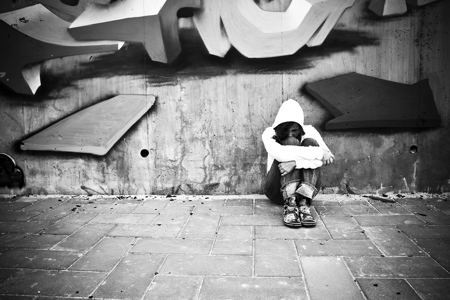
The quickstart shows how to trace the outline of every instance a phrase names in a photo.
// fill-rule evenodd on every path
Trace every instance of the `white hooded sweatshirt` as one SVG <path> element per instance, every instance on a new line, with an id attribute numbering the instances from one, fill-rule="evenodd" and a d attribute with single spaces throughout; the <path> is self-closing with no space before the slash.
<path id="1" fill-rule="evenodd" d="M 302 109 L 298 102 L 292 99 L 286 100 L 288 101 L 283 102 L 278 112 L 272 127 L 268 127 L 262 134 L 262 138 L 265 148 L 268 153 L 267 168 L 267 172 L 269 171 L 274 160 L 281 162 L 296 161 L 296 169 L 314 169 L 322 166 L 323 149 L 329 150 L 318 131 L 312 125 L 304 125 L 304 114 Z M 306 138 L 314 138 L 318 143 L 320 147 L 287 146 L 282 145 L 277 142 L 274 137 L 276 134 L 274 128 L 283 122 L 297 122 L 302 128 L 305 133 L 302 137 L 302 141 Z"/>

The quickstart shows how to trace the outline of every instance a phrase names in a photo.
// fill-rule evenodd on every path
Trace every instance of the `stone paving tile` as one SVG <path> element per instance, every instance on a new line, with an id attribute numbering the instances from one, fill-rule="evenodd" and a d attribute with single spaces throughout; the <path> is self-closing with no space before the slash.
<path id="1" fill-rule="evenodd" d="M 410 211 L 418 216 L 430 224 L 435 225 L 450 225 L 450 216 L 445 214 L 431 206 L 421 206 L 415 205 L 417 206 L 406 205 L 405 207 Z"/>
<path id="2" fill-rule="evenodd" d="M 62 204 L 53 209 L 46 211 L 45 211 L 32 219 L 34 221 L 46 221 L 55 222 L 71 214 L 72 212 L 73 206 L 74 205 L 70 204 L 65 203 L 67 204 Z"/>
<path id="3" fill-rule="evenodd" d="M 83 226 L 96 216 L 97 214 L 82 213 L 84 214 L 74 214 L 67 217 L 59 221 L 48 227 L 43 231 L 45 234 L 66 235 L 70 235 L 72 234 Z M 78 218 L 74 218 L 73 215 L 78 216 Z"/>
<path id="4" fill-rule="evenodd" d="M 162 253 L 168 253 L 172 254 L 176 253 L 183 254 L 209 254 L 211 248 L 213 244 L 213 239 L 206 240 L 198 239 L 178 239 L 174 238 L 154 239 L 144 238 L 146 239 L 140 239 L 134 246 L 131 251 L 132 252 Z"/>
<path id="5" fill-rule="evenodd" d="M 178 236 L 181 231 L 183 227 L 182 225 L 147 225 L 123 224 L 119 224 L 106 235 L 111 236 L 124 236 L 139 237 L 162 238 L 174 238 Z"/>
<path id="6" fill-rule="evenodd" d="M 325 226 L 317 226 L 308 228 L 304 227 L 296 228 L 291 228 L 284 226 L 255 226 L 256 239 L 294 239 L 318 239 L 322 240 L 331 238 Z"/>
<path id="7" fill-rule="evenodd" d="M 213 256 L 199 255 L 187 255 L 169 254 L 159 273 L 165 275 L 171 275 L 218 276 L 252 276 L 252 257 L 248 256 L 228 255 L 217 255 Z"/>
<path id="8" fill-rule="evenodd" d="M 361 205 L 353 205 L 349 206 L 345 205 L 346 206 L 315 206 L 317 212 L 321 215 L 346 216 L 365 215 L 373 215 L 380 214 L 375 208 L 371 206 Z"/>
<path id="9" fill-rule="evenodd" d="M 448 300 L 450 292 L 450 279 L 408 279 L 409 283 L 420 296 L 422 300 Z"/>
<path id="10" fill-rule="evenodd" d="M 34 300 L 78 300 L 81 298 L 77 297 L 72 297 L 74 298 L 70 297 L 38 297 L 33 299 Z M 90 299 L 89 297 L 88 299 Z"/>
<path id="11" fill-rule="evenodd" d="M 186 206 L 184 205 L 193 206 L 191 205 L 198 206 L 203 206 L 201 205 L 208 206 L 221 206 L 225 205 L 226 200 L 224 199 L 217 199 L 213 200 L 209 199 L 171 199 L 168 205 L 171 206 Z"/>
<path id="12" fill-rule="evenodd" d="M 111 230 L 115 226 L 112 224 L 88 224 L 72 234 L 53 248 L 53 249 L 57 250 L 74 251 L 82 252 L 87 250 L 93 246 Z"/>
<path id="13" fill-rule="evenodd" d="M 133 211 L 134 214 L 143 213 L 143 214 L 148 213 L 159 213 L 163 211 L 167 206 L 169 202 L 169 200 L 145 200 L 145 202 L 144 202 L 136 208 Z"/>
<path id="14" fill-rule="evenodd" d="M 103 195 L 101 196 L 93 196 L 84 198 L 82 197 L 76 196 L 69 200 L 68 200 L 70 203 L 79 204 L 102 203 L 105 204 L 113 204 L 117 202 L 118 201 L 118 197 L 114 196 L 109 196 Z"/>
<path id="15" fill-rule="evenodd" d="M 196 214 L 201 214 L 222 215 L 230 215 L 234 216 L 239 215 L 252 215 L 253 213 L 253 208 L 250 206 L 197 206 L 194 212 Z"/>
<path id="16" fill-rule="evenodd" d="M 32 203 L 18 202 L 0 202 L 0 211 L 17 211 L 25 208 L 28 206 L 32 205 Z"/>
<path id="17" fill-rule="evenodd" d="M 385 215 L 410 215 L 413 214 L 404 207 L 397 203 L 384 203 L 382 202 L 374 201 L 370 204 L 374 207 L 382 214 Z"/>
<path id="18" fill-rule="evenodd" d="M 423 249 L 434 259 L 445 268 L 450 272 L 450 256 L 449 252 L 450 246 L 450 239 L 415 239 L 415 243 Z"/>
<path id="19" fill-rule="evenodd" d="M 296 245 L 297 247 L 298 255 L 303 256 L 379 256 L 382 254 L 372 241 L 368 240 L 295 240 Z"/>
<path id="20" fill-rule="evenodd" d="M 77 212 L 71 214 L 58 221 L 58 223 L 63 222 L 77 224 L 81 224 L 83 225 L 89 222 L 93 219 L 98 215 L 98 213 L 82 212 Z"/>
<path id="21" fill-rule="evenodd" d="M 257 300 L 273 300 L 286 299 L 293 300 L 308 299 L 304 282 L 298 278 L 289 278 L 285 277 L 277 278 L 263 278 L 241 277 L 206 277 L 201 290 L 199 300 L 223 300 L 234 299 Z"/>
<path id="22" fill-rule="evenodd" d="M 313 206 L 340 206 L 342 205 L 341 202 L 340 202 L 336 200 L 318 200 L 314 199 L 312 203 Z"/>
<path id="23" fill-rule="evenodd" d="M 92 292 L 104 278 L 106 274 L 102 273 L 75 272 L 65 271 L 26 270 L 23 270 L 11 278 L 7 281 L 0 285 L 0 294 L 27 295 L 53 296 L 68 297 L 88 297 Z"/>
<path id="24" fill-rule="evenodd" d="M 242 198 L 244 199 L 227 199 L 224 205 L 227 206 L 252 206 L 253 204 L 253 199 L 249 198 L 249 199 Z"/>
<path id="25" fill-rule="evenodd" d="M 441 200 L 443 201 L 437 201 L 432 204 L 434 207 L 440 211 L 441 211 L 447 215 L 450 215 L 450 201 L 445 201 Z"/>
<path id="26" fill-rule="evenodd" d="M 41 250 L 49 249 L 53 247 L 67 237 L 64 235 L 27 235 L 22 238 L 11 241 L 3 244 L 4 247 L 13 248 L 22 248 L 43 249 Z"/>
<path id="27" fill-rule="evenodd" d="M 43 233 L 47 234 L 58 235 L 70 235 L 77 231 L 78 230 L 83 226 L 83 224 L 71 223 L 61 222 L 57 222 L 44 230 Z"/>
<path id="28" fill-rule="evenodd" d="M 45 300 L 42 298 L 35 298 L 35 296 L 14 296 L 10 295 L 4 296 L 0 295 L 0 300 Z M 69 298 L 64 298 L 70 300 L 72 300 Z M 46 300 L 48 300 L 47 296 L 46 298 L 45 296 Z"/>
<path id="29" fill-rule="evenodd" d="M 92 213 L 108 213 L 125 214 L 130 213 L 139 206 L 137 205 L 139 204 L 116 204 L 118 203 L 110 204 L 102 204 L 94 203 L 92 204 L 80 204 L 74 205 L 74 207 L 75 211 L 79 212 Z"/>
<path id="30" fill-rule="evenodd" d="M 347 216 L 324 216 L 322 219 L 326 227 L 330 233 L 333 239 L 346 239 L 350 240 L 363 239 L 367 239 L 367 237 L 364 232 L 364 231 L 354 219 L 354 218 Z"/>
<path id="31" fill-rule="evenodd" d="M 27 236 L 26 234 L 12 233 L 9 233 L 5 234 L 0 234 L 0 245 L 2 245 L 2 247 L 7 247 L 8 243 L 10 243 L 16 240 L 18 240 L 26 237 Z"/>
<path id="32" fill-rule="evenodd" d="M 406 198 L 402 198 L 396 199 L 396 202 L 402 205 L 412 205 L 427 206 L 435 204 L 433 203 L 438 203 L 442 201 L 444 199 L 432 197 L 433 198 L 416 198 L 404 197 Z"/>
<path id="33" fill-rule="evenodd" d="M 321 300 L 326 299 L 341 300 L 364 300 L 363 296 L 345 264 L 344 259 L 337 257 L 300 257 L 301 265 L 303 270 L 306 283 L 310 294 L 311 300 Z"/>
<path id="34" fill-rule="evenodd" d="M 341 205 L 342 206 L 347 206 L 362 205 L 369 206 L 372 205 L 368 202 L 370 201 L 365 200 L 357 199 L 359 200 L 353 199 L 346 199 L 344 200 L 339 200 L 339 202 Z"/>
<path id="35" fill-rule="evenodd" d="M 426 223 L 421 219 L 416 216 L 412 215 L 376 215 L 374 216 L 354 216 L 354 219 L 362 226 L 380 226 L 387 225 L 385 226 L 396 225 L 421 225 Z"/>
<path id="36" fill-rule="evenodd" d="M 0 284 L 2 283 L 11 277 L 21 271 L 18 269 L 1 269 L 0 267 Z"/>
<path id="37" fill-rule="evenodd" d="M 55 208 L 63 204 L 64 201 L 59 197 L 54 197 L 56 198 L 48 198 L 44 200 L 38 201 L 31 203 L 33 205 L 30 205 L 23 209 L 23 211 L 30 212 L 44 212 Z"/>
<path id="38" fill-rule="evenodd" d="M 23 233 L 23 234 L 27 233 L 31 234 L 36 233 L 43 230 L 45 228 L 51 224 L 48 222 L 34 222 L 28 221 L 30 222 L 9 221 L 6 221 L 4 222 L 0 222 L 0 233 Z"/>
<path id="39" fill-rule="evenodd" d="M 120 237 L 115 238 L 105 238 L 96 245 L 85 255 L 73 265 L 69 268 L 72 270 L 81 271 L 106 271 L 104 272 L 110 271 L 123 256 L 130 250 L 133 245 L 134 239 L 132 238 Z"/>
<path id="40" fill-rule="evenodd" d="M 450 239 L 450 226 L 398 226 L 400 230 L 408 236 L 412 238 L 418 239 L 422 238 L 427 239 Z"/>
<path id="41" fill-rule="evenodd" d="M 423 256 L 425 255 L 424 251 L 420 248 L 396 227 L 380 226 L 373 227 L 363 227 L 363 228 L 368 236 L 378 247 L 386 256 Z"/>
<path id="42" fill-rule="evenodd" d="M 424 199 L 416 198 L 406 197 L 404 198 L 399 198 L 395 200 L 398 204 L 403 205 L 429 205 L 430 203 L 431 202 L 427 201 Z"/>
<path id="43" fill-rule="evenodd" d="M 403 300 L 422 300 L 411 287 L 404 279 L 375 279 L 357 278 L 358 283 L 368 300 L 390 300 L 394 299 Z"/>
<path id="44" fill-rule="evenodd" d="M 121 261 L 108 276 L 105 280 L 93 294 L 94 297 L 103 298 L 128 299 L 141 299 L 145 293 L 147 288 L 156 274 L 160 266 L 164 259 L 165 255 L 141 254 L 132 253 L 123 258 Z"/>
<path id="45" fill-rule="evenodd" d="M 213 255 L 253 255 L 253 240 L 249 239 L 250 240 L 216 240 L 212 252 Z"/>
<path id="46" fill-rule="evenodd" d="M 162 224 L 181 225 L 185 224 L 187 220 L 191 215 L 192 212 L 194 208 L 194 206 L 183 206 L 179 207 L 169 207 L 165 208 L 163 212 L 155 219 L 154 224 Z"/>
<path id="47" fill-rule="evenodd" d="M 180 234 L 179 237 L 190 238 L 212 238 L 216 235 L 219 222 L 221 217 L 218 215 L 213 215 L 193 214 L 187 222 L 185 227 Z"/>
<path id="48" fill-rule="evenodd" d="M 255 239 L 255 256 L 264 255 L 276 255 L 292 257 L 297 255 L 297 250 L 296 252 L 295 244 L 293 240 L 275 240 L 259 239 Z"/>
<path id="49" fill-rule="evenodd" d="M 151 284 L 148 290 L 145 295 L 144 300 L 173 300 L 175 299 L 180 300 L 187 300 L 196 299 L 200 289 L 203 279 L 202 277 L 186 276 L 169 276 L 157 275 Z"/>
<path id="50" fill-rule="evenodd" d="M 1 195 L 3 196 L 0 196 L 0 201 L 3 202 L 19 202 L 34 203 L 42 200 L 42 197 L 38 196 L 39 197 L 33 196 L 24 196 L 20 197 L 16 196 L 10 197 L 5 195 Z"/>
<path id="51" fill-rule="evenodd" d="M 282 218 L 282 215 L 267 215 L 263 216 L 259 215 L 227 215 L 223 217 L 221 224 L 226 225 L 245 225 L 249 226 L 264 225 L 284 225 Z"/>
<path id="52" fill-rule="evenodd" d="M 257 215 L 272 215 L 281 216 L 283 211 L 283 207 L 280 205 L 275 205 L 271 203 L 268 204 L 264 203 L 268 201 L 257 201 L 254 210 L 254 214 Z"/>
<path id="53" fill-rule="evenodd" d="M 24 222 L 29 220 L 39 215 L 41 213 L 37 212 L 15 212 L 5 211 L 1 211 L 0 214 L 0 221 L 22 221 Z"/>
<path id="54" fill-rule="evenodd" d="M 135 224 L 148 225 L 152 224 L 158 215 L 156 214 L 100 214 L 92 220 L 91 219 L 91 223 L 103 223 L 124 224 Z"/>
<path id="55" fill-rule="evenodd" d="M 357 258 L 351 257 L 349 258 L 345 258 L 349 268 L 355 277 L 391 278 L 450 278 L 450 274 L 432 259 L 428 257 L 359 257 Z"/>
<path id="56" fill-rule="evenodd" d="M 249 226 L 234 226 L 220 225 L 217 236 L 217 240 L 251 240 L 253 237 L 253 227 Z"/>
<path id="57" fill-rule="evenodd" d="M 43 250 L 14 249 L 0 255 L 0 268 L 17 268 L 40 269 L 47 269 L 62 270 L 66 269 L 78 259 L 80 258 L 81 254 L 63 251 Z"/>
<path id="58" fill-rule="evenodd" d="M 260 256 L 255 256 L 255 275 L 258 277 L 301 277 L 303 276 L 301 272 L 299 262 L 297 257 L 286 255 L 288 256 L 276 255 L 277 256 L 269 255 L 264 255 Z"/>

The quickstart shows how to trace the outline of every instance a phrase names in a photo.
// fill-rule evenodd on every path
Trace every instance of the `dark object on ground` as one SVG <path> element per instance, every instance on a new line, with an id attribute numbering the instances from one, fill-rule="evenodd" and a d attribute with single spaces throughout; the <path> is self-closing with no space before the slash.
<path id="1" fill-rule="evenodd" d="M 10 156 L 4 153 L 0 153 L 0 187 L 16 188 L 20 188 L 24 186 L 24 175 L 22 169 L 18 166 L 16 164 L 15 160 Z"/>

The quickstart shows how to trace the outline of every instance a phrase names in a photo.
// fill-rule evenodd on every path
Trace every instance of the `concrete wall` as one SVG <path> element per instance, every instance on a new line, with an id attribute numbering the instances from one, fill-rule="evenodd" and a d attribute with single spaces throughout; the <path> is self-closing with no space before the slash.
<path id="1" fill-rule="evenodd" d="M 450 177 L 450 166 L 447 149 L 450 144 L 449 116 L 450 50 L 450 1 L 441 1 L 413 10 L 402 16 L 384 19 L 378 18 L 367 9 L 369 2 L 357 0 L 355 5 L 345 13 L 323 45 L 315 48 L 303 48 L 292 56 L 268 59 L 248 59 L 233 50 L 223 59 L 207 55 L 195 28 L 180 31 L 184 53 L 170 66 L 152 63 L 140 45 L 128 45 L 117 53 L 69 57 L 43 62 L 42 85 L 35 96 L 17 95 L 2 86 L 0 90 L 0 152 L 12 155 L 25 172 L 26 186 L 22 189 L 0 189 L 0 193 L 47 194 L 85 194 L 88 188 L 91 193 L 136 194 L 248 194 L 261 193 L 266 166 L 266 154 L 260 139 L 262 131 L 271 124 L 282 101 L 291 98 L 297 99 L 305 110 L 306 122 L 322 130 L 325 140 L 336 156 L 336 163 L 324 169 L 324 192 L 426 191 L 439 192 Z M 409 84 L 428 77 L 442 121 L 441 128 L 427 130 L 377 129 L 338 131 L 324 131 L 324 123 L 332 118 L 331 114 L 303 89 L 306 83 L 351 72 Z M 22 151 L 18 147 L 21 141 L 66 116 L 117 94 L 147 94 L 157 95 L 156 105 L 124 135 L 108 154 L 102 157 L 80 154 Z M 410 153 L 410 146 L 417 146 L 417 154 Z M 149 156 L 142 157 L 141 150 L 149 150 Z"/>

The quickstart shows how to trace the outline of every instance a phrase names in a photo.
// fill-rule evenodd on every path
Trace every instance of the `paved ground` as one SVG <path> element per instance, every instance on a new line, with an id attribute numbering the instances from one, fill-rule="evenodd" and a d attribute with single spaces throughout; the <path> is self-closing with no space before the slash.
<path id="1" fill-rule="evenodd" d="M 29 197 L 0 199 L 0 299 L 206 299 L 310 299 L 315 300 L 390 299 L 427 300 L 450 299 L 450 201 L 443 198 L 398 198 L 395 205 L 361 197 L 341 195 L 318 195 L 313 211 L 318 221 L 317 227 L 292 229 L 282 225 L 281 207 L 274 206 L 263 196 L 217 197 L 156 197 L 152 196 L 86 197 Z"/>

